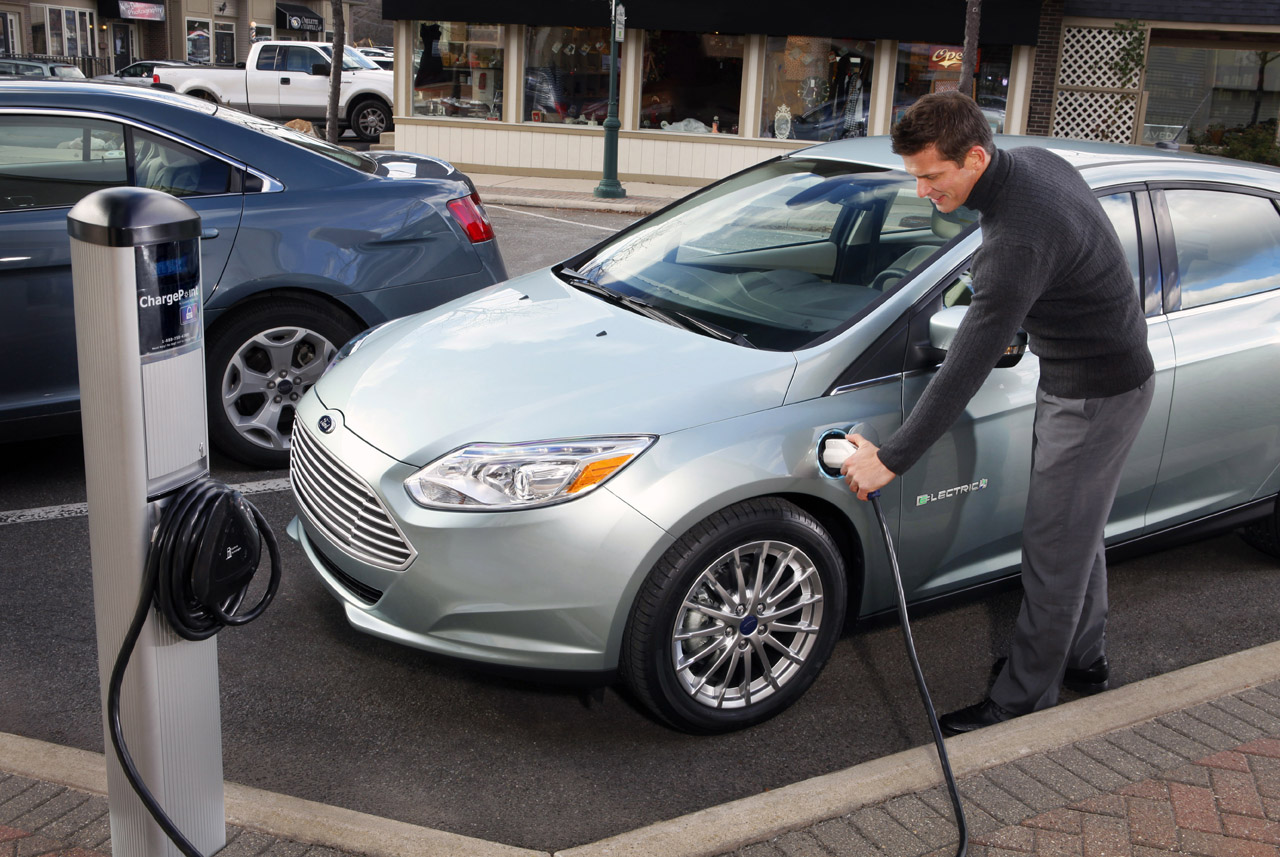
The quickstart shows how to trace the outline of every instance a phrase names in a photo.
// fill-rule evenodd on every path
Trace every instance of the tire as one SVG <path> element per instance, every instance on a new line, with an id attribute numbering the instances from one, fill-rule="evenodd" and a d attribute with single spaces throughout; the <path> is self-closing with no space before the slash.
<path id="1" fill-rule="evenodd" d="M 361 140 L 367 142 L 377 142 L 384 131 L 390 130 L 392 125 L 390 110 L 384 103 L 375 99 L 369 99 L 357 103 L 350 113 L 350 126 Z"/>
<path id="2" fill-rule="evenodd" d="M 785 710 L 807 690 L 824 666 L 843 628 L 847 587 L 844 561 L 832 538 L 812 516 L 790 503 L 769 497 L 740 503 L 710 516 L 681 537 L 656 564 L 642 586 L 627 623 L 622 650 L 622 675 L 636 696 L 659 719 L 680 730 L 698 734 L 722 733 L 755 725 Z"/>
<path id="3" fill-rule="evenodd" d="M 219 451 L 248 465 L 274 469 L 286 468 L 296 401 L 320 378 L 336 350 L 362 329 L 362 325 L 342 311 L 326 304 L 274 298 L 250 303 L 219 323 L 210 334 L 206 356 L 207 392 L 210 441 Z"/>
<path id="4" fill-rule="evenodd" d="M 1241 535 L 1245 542 L 1256 549 L 1268 554 L 1273 557 L 1280 558 L 1280 499 L 1278 499 L 1275 507 L 1269 517 L 1248 525 L 1241 529 Z"/>

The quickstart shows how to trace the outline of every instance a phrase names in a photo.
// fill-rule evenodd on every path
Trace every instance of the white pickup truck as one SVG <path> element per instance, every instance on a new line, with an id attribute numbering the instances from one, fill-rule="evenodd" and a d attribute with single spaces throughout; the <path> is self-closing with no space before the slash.
<path id="1" fill-rule="evenodd" d="M 155 67 L 152 86 L 186 94 L 283 122 L 298 118 L 323 124 L 328 109 L 331 43 L 262 40 L 252 45 L 244 67 L 218 68 L 199 66 Z M 380 68 L 348 46 L 344 51 L 338 112 L 342 128 L 351 127 L 362 140 L 377 141 L 382 132 L 392 129 L 393 73 Z"/>

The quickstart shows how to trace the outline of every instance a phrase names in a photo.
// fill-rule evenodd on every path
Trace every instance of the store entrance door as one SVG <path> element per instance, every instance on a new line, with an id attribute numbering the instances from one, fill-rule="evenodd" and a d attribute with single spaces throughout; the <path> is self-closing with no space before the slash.
<path id="1" fill-rule="evenodd" d="M 114 67 L 117 71 L 136 61 L 136 29 L 134 25 L 122 23 L 113 23 L 112 28 L 112 35 L 114 62 Z"/>

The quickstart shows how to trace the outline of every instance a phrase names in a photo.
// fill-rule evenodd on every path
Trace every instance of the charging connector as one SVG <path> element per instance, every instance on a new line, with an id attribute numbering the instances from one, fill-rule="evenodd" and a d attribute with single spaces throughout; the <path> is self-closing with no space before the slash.
<path id="1" fill-rule="evenodd" d="M 282 574 L 278 544 L 263 515 L 237 491 L 222 483 L 206 478 L 190 483 L 172 494 L 153 534 L 144 574 L 139 603 L 113 666 L 108 688 L 107 713 L 111 740 L 127 780 L 157 824 L 186 857 L 204 857 L 170 819 L 141 778 L 125 743 L 120 716 L 121 690 L 125 672 L 153 603 L 175 633 L 187 640 L 198 641 L 212 637 L 225 626 L 246 624 L 260 616 L 276 595 Z M 239 612 L 260 560 L 263 542 L 270 556 L 271 574 L 264 593 L 257 605 L 245 612 Z"/>

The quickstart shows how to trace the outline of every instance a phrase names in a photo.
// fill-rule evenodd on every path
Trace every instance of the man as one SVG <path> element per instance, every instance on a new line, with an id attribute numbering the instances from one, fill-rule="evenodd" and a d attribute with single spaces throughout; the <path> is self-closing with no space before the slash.
<path id="1" fill-rule="evenodd" d="M 955 735 L 1057 704 L 1060 683 L 1087 692 L 1106 689 L 1109 669 L 1105 654 L 1106 578 L 1103 532 L 1118 486 L 1122 467 L 1152 400 L 1154 371 L 1142 308 L 1119 241 L 1103 210 L 1078 172 L 1060 157 L 1042 148 L 996 149 L 986 119 L 972 98 L 950 91 L 925 96 L 908 110 L 893 131 L 893 148 L 917 182 L 917 192 L 946 214 L 963 205 L 980 212 L 984 241 L 973 263 L 973 299 L 948 354 L 905 423 L 879 449 L 857 434 L 849 437 L 858 449 L 841 467 L 850 488 L 863 500 L 909 468 L 953 424 L 1022 326 L 1040 363 L 1031 473 L 1023 533 L 1022 577 L 1024 596 L 1008 658 L 998 663 L 987 699 L 942 717 L 941 727 Z"/>

